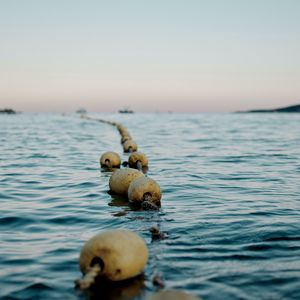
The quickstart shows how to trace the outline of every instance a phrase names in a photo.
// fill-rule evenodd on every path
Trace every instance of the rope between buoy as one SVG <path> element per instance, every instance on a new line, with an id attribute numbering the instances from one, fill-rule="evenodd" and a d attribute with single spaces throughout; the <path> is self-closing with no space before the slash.
<path id="1" fill-rule="evenodd" d="M 99 264 L 95 264 L 94 266 L 90 267 L 85 275 L 81 279 L 77 279 L 75 282 L 76 287 L 80 288 L 82 290 L 90 288 L 91 285 L 95 283 L 95 280 L 101 271 L 101 268 Z"/>
<path id="2" fill-rule="evenodd" d="M 137 169 L 140 171 L 144 170 L 142 168 L 142 163 L 139 159 L 136 163 Z"/>

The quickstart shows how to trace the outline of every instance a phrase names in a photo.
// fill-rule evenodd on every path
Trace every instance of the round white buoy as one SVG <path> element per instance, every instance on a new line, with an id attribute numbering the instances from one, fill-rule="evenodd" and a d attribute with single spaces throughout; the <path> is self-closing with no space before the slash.
<path id="1" fill-rule="evenodd" d="M 162 206 L 160 202 L 161 198 L 161 192 L 159 184 L 154 180 L 150 178 L 145 176 L 140 176 L 142 177 L 137 178 L 130 183 L 128 190 L 128 199 L 133 202 L 141 204 L 143 201 L 147 201 L 154 204 L 158 207 Z"/>
<path id="2" fill-rule="evenodd" d="M 201 300 L 201 299 L 185 292 L 179 291 L 162 291 L 154 294 L 147 298 L 147 300 Z"/>
<path id="3" fill-rule="evenodd" d="M 136 143 L 132 140 L 127 140 L 127 141 L 123 143 L 123 148 L 124 152 L 132 152 L 137 151 L 138 147 Z"/>
<path id="4" fill-rule="evenodd" d="M 102 154 L 99 161 L 100 161 L 101 168 L 102 167 L 112 168 L 116 168 L 120 167 L 121 161 L 120 156 L 115 152 L 106 152 Z"/>
<path id="5" fill-rule="evenodd" d="M 114 193 L 127 196 L 128 190 L 128 188 L 131 182 L 137 178 L 142 176 L 144 177 L 143 173 L 137 170 L 129 168 L 124 168 L 114 172 L 110 178 L 109 183 L 110 190 Z"/>
<path id="6" fill-rule="evenodd" d="M 148 159 L 146 155 L 140 152 L 134 152 L 129 156 L 128 163 L 131 168 L 136 168 L 140 170 L 143 168 L 141 167 L 147 167 L 148 165 Z"/>
<path id="7" fill-rule="evenodd" d="M 148 249 L 143 239 L 142 239 L 136 234 L 127 230 L 119 229 L 117 230 L 111 230 L 100 233 L 88 240 L 81 250 L 80 257 L 80 270 L 86 276 L 77 281 L 77 285 L 83 288 L 87 288 L 94 282 L 96 277 L 98 277 L 112 281 L 119 281 L 131 278 L 141 274 L 148 259 Z"/>

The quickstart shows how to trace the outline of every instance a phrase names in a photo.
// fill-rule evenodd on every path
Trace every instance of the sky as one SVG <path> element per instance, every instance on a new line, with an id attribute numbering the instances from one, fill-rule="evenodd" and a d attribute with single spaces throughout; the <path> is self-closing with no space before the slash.
<path id="1" fill-rule="evenodd" d="M 138 112 L 226 112 L 256 108 L 270 108 L 300 103 L 300 0 L 294 0 L 109 0 L 0 0 L 0 108 L 10 107 L 20 111 L 48 112 L 71 112 L 81 107 L 97 112 L 112 112 L 128 107 Z"/>

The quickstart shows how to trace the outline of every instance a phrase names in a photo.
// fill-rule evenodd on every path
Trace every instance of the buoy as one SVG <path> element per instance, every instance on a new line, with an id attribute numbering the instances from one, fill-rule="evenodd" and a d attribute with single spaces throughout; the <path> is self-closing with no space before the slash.
<path id="1" fill-rule="evenodd" d="M 161 192 L 160 187 L 156 181 L 148 177 L 144 176 L 140 176 L 140 177 L 133 180 L 129 186 L 128 191 L 128 199 L 133 202 L 141 204 L 145 201 L 155 205 L 155 206 L 160 207 L 161 205 L 160 201 L 161 199 Z"/>
<path id="2" fill-rule="evenodd" d="M 83 278 L 76 281 L 77 286 L 83 289 L 88 288 L 95 282 L 96 277 L 111 281 L 119 281 L 129 279 L 141 274 L 148 259 L 148 249 L 143 239 L 142 239 L 136 234 L 127 230 L 119 229 L 117 230 L 111 230 L 100 233 L 88 240 L 81 250 L 80 257 L 80 269 L 84 276 Z"/>
<path id="3" fill-rule="evenodd" d="M 144 167 L 148 166 L 148 159 L 145 154 L 144 154 L 140 152 L 135 152 L 130 155 L 128 161 L 129 165 L 131 168 L 135 168 L 141 171 L 142 169 L 142 167 Z"/>
<path id="4" fill-rule="evenodd" d="M 129 135 L 125 135 L 123 136 L 122 136 L 121 140 L 121 144 L 122 144 L 129 140 L 132 140 L 132 137 Z"/>
<path id="5" fill-rule="evenodd" d="M 121 125 L 120 125 L 116 127 L 118 128 L 116 129 L 118 129 L 120 134 L 122 135 L 126 134 L 130 134 L 129 133 L 125 127 Z"/>
<path id="6" fill-rule="evenodd" d="M 100 158 L 100 163 L 101 167 L 113 168 L 117 168 L 120 167 L 121 161 L 120 156 L 115 152 L 104 152 Z"/>
<path id="7" fill-rule="evenodd" d="M 154 294 L 148 298 L 146 299 L 149 300 L 201 300 L 201 299 L 185 292 L 179 291 L 162 291 Z"/>
<path id="8" fill-rule="evenodd" d="M 127 141 L 123 143 L 123 148 L 124 152 L 132 152 L 137 151 L 138 147 L 136 143 L 132 140 L 127 140 Z"/>
<path id="9" fill-rule="evenodd" d="M 131 135 L 128 131 L 121 133 L 121 137 L 123 138 L 127 137 L 131 137 Z M 133 138 L 131 138 L 131 139 L 132 139 Z"/>
<path id="10" fill-rule="evenodd" d="M 110 190 L 114 193 L 127 196 L 128 192 L 129 185 L 130 185 L 132 181 L 141 176 L 145 177 L 143 173 L 137 170 L 129 168 L 124 168 L 114 172 L 110 178 L 109 183 Z"/>

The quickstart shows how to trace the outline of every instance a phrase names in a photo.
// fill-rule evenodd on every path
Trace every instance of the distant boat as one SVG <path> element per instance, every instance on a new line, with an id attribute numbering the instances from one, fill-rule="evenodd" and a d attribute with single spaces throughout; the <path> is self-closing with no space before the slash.
<path id="1" fill-rule="evenodd" d="M 133 114 L 134 112 L 135 111 L 128 109 L 130 108 L 124 108 L 126 109 L 119 110 L 119 113 L 129 114 Z"/>
<path id="2" fill-rule="evenodd" d="M 81 108 L 77 110 L 76 113 L 81 114 L 85 114 L 88 112 L 83 108 Z"/>

